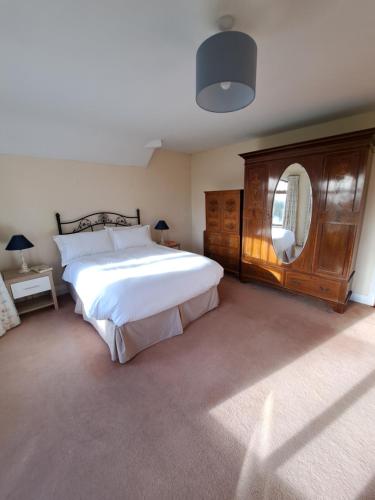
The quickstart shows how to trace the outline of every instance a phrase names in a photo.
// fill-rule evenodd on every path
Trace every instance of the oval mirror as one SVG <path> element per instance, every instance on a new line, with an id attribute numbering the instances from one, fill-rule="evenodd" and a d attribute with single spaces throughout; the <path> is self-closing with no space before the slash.
<path id="1" fill-rule="evenodd" d="M 312 189 L 310 179 L 307 172 L 302 165 L 296 163 L 291 165 L 284 171 L 279 180 L 274 195 L 272 213 L 272 240 L 274 249 L 277 256 L 285 263 L 290 263 L 297 259 L 302 252 L 307 240 L 310 228 L 312 209 Z"/>

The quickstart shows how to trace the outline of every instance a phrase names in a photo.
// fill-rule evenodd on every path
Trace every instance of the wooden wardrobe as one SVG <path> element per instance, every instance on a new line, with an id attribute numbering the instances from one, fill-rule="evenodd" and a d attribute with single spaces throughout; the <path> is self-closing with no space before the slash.
<path id="1" fill-rule="evenodd" d="M 213 191 L 205 192 L 206 218 L 206 229 L 204 233 L 204 255 L 218 262 L 228 271 L 238 275 L 241 255 L 241 244 L 242 210 L 243 190 L 227 190 L 223 191 Z"/>
<path id="2" fill-rule="evenodd" d="M 245 174 L 243 212 L 242 251 L 240 278 L 245 281 L 252 280 L 273 285 L 296 293 L 309 295 L 325 300 L 338 312 L 343 312 L 350 297 L 363 216 L 374 142 L 375 129 L 366 130 L 259 151 L 251 152 L 239 155 L 245 160 Z M 311 223 L 306 242 L 300 255 L 292 263 L 286 263 L 277 256 L 274 249 L 271 235 L 273 202 L 275 190 L 279 180 L 286 168 L 292 164 L 299 164 L 307 171 L 311 184 L 312 198 Z"/>

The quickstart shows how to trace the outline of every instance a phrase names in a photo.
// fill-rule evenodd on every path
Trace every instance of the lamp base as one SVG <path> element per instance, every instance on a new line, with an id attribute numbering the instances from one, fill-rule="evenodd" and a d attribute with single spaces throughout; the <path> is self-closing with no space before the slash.
<path id="1" fill-rule="evenodd" d="M 161 229 L 160 244 L 162 244 L 163 246 L 164 242 L 164 233 L 163 235 L 164 231 L 162 230 Z"/>
<path id="2" fill-rule="evenodd" d="M 26 268 L 23 268 L 23 267 L 18 270 L 19 273 L 26 273 L 30 272 L 30 269 L 27 265 Z"/>
<path id="3" fill-rule="evenodd" d="M 20 253 L 21 257 L 21 268 L 19 270 L 20 273 L 26 273 L 30 272 L 30 269 L 27 264 L 24 258 L 24 256 L 21 249 Z"/>

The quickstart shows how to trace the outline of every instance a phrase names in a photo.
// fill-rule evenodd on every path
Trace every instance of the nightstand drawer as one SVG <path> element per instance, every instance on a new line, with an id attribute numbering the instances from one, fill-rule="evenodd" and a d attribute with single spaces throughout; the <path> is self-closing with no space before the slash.
<path id="1" fill-rule="evenodd" d="M 13 298 L 16 299 L 39 293 L 45 291 L 51 290 L 51 286 L 50 281 L 48 276 L 41 277 L 27 280 L 11 284 L 10 286 L 12 291 Z"/>

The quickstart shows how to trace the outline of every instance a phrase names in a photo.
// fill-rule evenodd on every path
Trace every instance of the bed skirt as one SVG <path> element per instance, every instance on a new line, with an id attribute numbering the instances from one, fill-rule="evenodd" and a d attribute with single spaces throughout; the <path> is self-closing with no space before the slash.
<path id="1" fill-rule="evenodd" d="M 128 323 L 118 327 L 110 320 L 98 320 L 88 317 L 83 307 L 82 302 L 73 287 L 71 285 L 70 290 L 71 294 L 76 303 L 75 312 L 82 315 L 84 319 L 92 325 L 104 341 L 108 346 L 110 351 L 112 361 L 117 361 L 121 363 L 125 363 L 131 359 L 139 352 L 161 341 L 183 333 L 184 328 L 190 323 L 212 309 L 216 308 L 219 304 L 219 298 L 216 286 L 209 289 L 208 291 L 181 304 L 172 308 L 147 318 Z"/>

